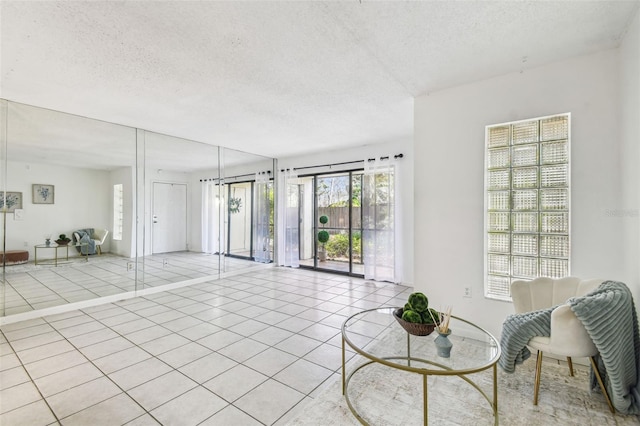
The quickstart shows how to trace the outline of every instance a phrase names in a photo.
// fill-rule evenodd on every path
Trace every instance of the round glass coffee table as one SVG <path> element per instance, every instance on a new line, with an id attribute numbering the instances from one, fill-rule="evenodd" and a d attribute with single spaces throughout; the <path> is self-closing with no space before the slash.
<path id="1" fill-rule="evenodd" d="M 349 383 L 355 374 L 374 364 L 422 375 L 422 387 L 423 417 L 424 425 L 428 425 L 428 376 L 456 376 L 465 381 L 479 392 L 489 404 L 493 413 L 494 425 L 498 425 L 498 410 L 497 365 L 501 352 L 498 340 L 484 329 L 464 319 L 452 316 L 450 326 L 452 333 L 448 337 L 453 345 L 449 358 L 439 357 L 434 340 L 437 335 L 435 331 L 427 336 L 416 336 L 408 334 L 395 319 L 393 312 L 397 307 L 384 307 L 355 313 L 342 324 L 342 391 L 351 412 L 362 424 L 368 424 L 364 417 L 356 410 L 349 396 Z M 477 384 L 466 376 L 492 368 L 493 384 L 491 397 Z M 366 359 L 364 363 L 356 367 L 347 375 L 345 363 L 345 351 L 347 346 Z"/>

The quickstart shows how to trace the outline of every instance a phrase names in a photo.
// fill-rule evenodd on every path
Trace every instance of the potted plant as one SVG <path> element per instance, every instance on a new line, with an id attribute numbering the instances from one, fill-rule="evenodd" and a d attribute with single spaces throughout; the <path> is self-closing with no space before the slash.
<path id="1" fill-rule="evenodd" d="M 326 261 L 326 251 L 325 244 L 330 240 L 330 234 L 325 230 L 320 230 L 317 235 L 318 241 L 321 245 L 321 248 L 318 253 L 318 257 L 321 262 Z M 328 217 L 324 215 L 319 218 L 319 222 L 324 226 L 328 221 Z"/>
<path id="2" fill-rule="evenodd" d="M 58 239 L 55 242 L 59 245 L 66 245 L 72 240 L 65 235 L 67 234 L 60 234 Z"/>

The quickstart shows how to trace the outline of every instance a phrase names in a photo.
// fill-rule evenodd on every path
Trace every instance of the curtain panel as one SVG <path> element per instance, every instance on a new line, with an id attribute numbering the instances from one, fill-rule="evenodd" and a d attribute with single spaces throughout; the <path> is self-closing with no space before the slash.
<path id="1" fill-rule="evenodd" d="M 362 192 L 363 230 L 362 240 L 363 248 L 364 272 L 365 278 L 379 281 L 402 282 L 400 263 L 402 258 L 400 240 L 400 220 L 401 216 L 397 210 L 400 205 L 399 194 L 399 175 L 398 170 L 400 163 L 392 158 L 388 159 L 365 160 L 365 167 Z"/>
<path id="2" fill-rule="evenodd" d="M 225 202 L 224 204 L 224 197 L 222 192 L 224 187 L 212 181 L 204 181 L 202 184 L 202 237 L 202 251 L 209 254 L 216 254 L 224 252 L 224 222 L 223 218 Z"/>
<path id="3" fill-rule="evenodd" d="M 299 185 L 297 173 L 293 170 L 287 169 L 279 175 L 279 183 L 278 188 L 284 189 L 279 192 L 278 203 L 279 211 L 284 213 L 279 216 L 278 237 L 278 265 L 282 266 L 299 267 Z"/>
<path id="4" fill-rule="evenodd" d="M 270 213 L 269 192 L 270 184 L 268 175 L 265 171 L 256 173 L 254 189 L 254 206 L 255 214 L 253 228 L 253 254 L 255 262 L 268 263 L 271 261 Z"/>

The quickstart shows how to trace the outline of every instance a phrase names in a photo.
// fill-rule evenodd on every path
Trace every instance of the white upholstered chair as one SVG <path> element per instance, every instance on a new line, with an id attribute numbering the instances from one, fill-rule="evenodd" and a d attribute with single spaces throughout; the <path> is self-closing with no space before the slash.
<path id="1" fill-rule="evenodd" d="M 551 312 L 550 337 L 537 336 L 530 339 L 527 346 L 532 349 L 537 351 L 537 357 L 534 390 L 534 405 L 537 405 L 543 352 L 567 357 L 570 374 L 573 377 L 572 357 L 588 357 L 601 389 L 611 411 L 615 411 L 601 379 L 594 357 L 599 353 L 597 349 L 582 323 L 575 315 L 569 305 L 565 303 L 570 297 L 583 296 L 596 289 L 604 281 L 600 279 L 581 280 L 575 277 L 567 277 L 561 279 L 539 278 L 529 281 L 514 281 L 511 285 L 511 295 L 516 313 L 524 313 L 558 306 Z"/>
<path id="2" fill-rule="evenodd" d="M 101 256 L 102 252 L 101 247 L 104 243 L 108 235 L 109 231 L 105 229 L 95 229 L 92 238 L 95 242 L 96 250 Z"/>

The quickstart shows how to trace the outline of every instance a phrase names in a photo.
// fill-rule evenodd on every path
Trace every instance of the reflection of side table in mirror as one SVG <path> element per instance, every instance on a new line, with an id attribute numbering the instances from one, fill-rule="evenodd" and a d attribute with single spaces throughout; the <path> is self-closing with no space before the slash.
<path id="1" fill-rule="evenodd" d="M 53 243 L 48 245 L 44 244 L 34 245 L 34 264 L 37 265 L 52 265 L 57 266 L 59 262 L 69 262 L 69 247 L 78 247 L 87 246 L 89 243 L 71 243 L 64 245 L 60 245 Z M 54 257 L 38 261 L 38 251 L 46 249 L 52 249 L 54 252 Z M 64 249 L 63 253 L 63 257 L 59 256 L 59 249 Z M 80 251 L 82 257 L 85 257 L 88 263 L 88 255 L 82 255 L 82 248 Z"/>

